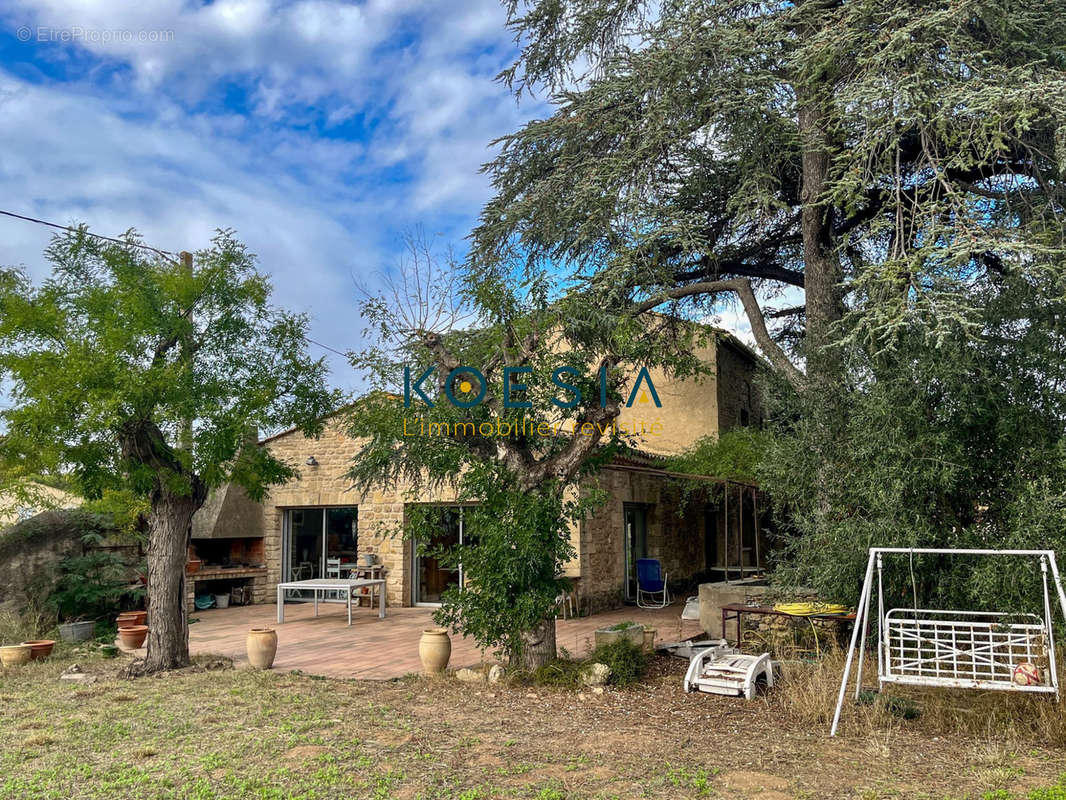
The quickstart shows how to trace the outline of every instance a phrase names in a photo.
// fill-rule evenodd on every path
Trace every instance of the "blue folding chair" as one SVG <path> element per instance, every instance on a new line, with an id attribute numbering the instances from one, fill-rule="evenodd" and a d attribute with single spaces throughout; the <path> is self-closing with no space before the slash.
<path id="1" fill-rule="evenodd" d="M 642 608 L 662 608 L 670 605 L 670 597 L 667 587 L 667 575 L 662 572 L 660 561 L 656 559 L 637 559 L 637 605 Z"/>

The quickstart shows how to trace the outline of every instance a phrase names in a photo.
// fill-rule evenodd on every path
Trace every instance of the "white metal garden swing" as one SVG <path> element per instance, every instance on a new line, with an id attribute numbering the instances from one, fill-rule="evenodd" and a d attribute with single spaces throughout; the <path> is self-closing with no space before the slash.
<path id="1" fill-rule="evenodd" d="M 1056 668 L 1049 585 L 1049 570 L 1065 620 L 1066 600 L 1054 551 L 911 548 L 885 548 L 871 548 L 830 734 L 836 735 L 852 663 L 858 646 L 855 698 L 859 697 L 876 567 L 877 613 L 877 658 L 879 683 L 1050 693 L 1058 697 L 1059 688 Z M 883 554 L 907 554 L 913 562 L 914 555 L 991 556 L 1038 558 L 1043 584 L 1043 615 L 928 609 L 910 608 L 885 608 L 883 589 Z"/>

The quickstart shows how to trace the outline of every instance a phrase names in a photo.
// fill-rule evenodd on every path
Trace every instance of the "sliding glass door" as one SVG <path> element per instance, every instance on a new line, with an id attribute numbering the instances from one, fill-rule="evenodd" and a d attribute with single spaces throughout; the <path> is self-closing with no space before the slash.
<path id="1" fill-rule="evenodd" d="M 338 507 L 332 508 L 313 507 L 287 509 L 283 529 L 283 574 L 286 581 L 306 580 L 339 575 L 344 565 L 356 563 L 358 552 L 358 507 Z"/>
<path id="2" fill-rule="evenodd" d="M 293 509 L 288 512 L 290 520 L 288 546 L 286 550 L 288 558 L 287 580 L 305 580 L 322 577 L 324 573 L 323 550 L 323 534 L 324 508 L 307 508 L 305 509 Z"/>

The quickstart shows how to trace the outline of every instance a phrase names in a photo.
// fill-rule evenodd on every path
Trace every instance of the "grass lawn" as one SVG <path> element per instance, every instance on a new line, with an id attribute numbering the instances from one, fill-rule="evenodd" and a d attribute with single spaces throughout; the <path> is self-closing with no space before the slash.
<path id="1" fill-rule="evenodd" d="M 1053 789 L 1066 767 L 1063 750 L 1001 742 L 975 731 L 972 738 L 934 736 L 907 723 L 832 741 L 824 725 L 800 719 L 776 696 L 752 702 L 680 692 L 681 663 L 659 659 L 646 686 L 596 695 L 558 689 L 461 685 L 453 680 L 407 679 L 389 682 L 338 681 L 272 672 L 190 670 L 131 682 L 113 677 L 121 663 L 82 658 L 79 663 L 102 678 L 88 686 L 57 680 L 71 658 L 61 655 L 0 673 L 0 797 L 62 799 L 181 798 L 191 800 L 262 798 L 463 798 L 667 798 L 712 797 L 775 800 L 782 798 L 1066 798 L 1066 789 Z"/>

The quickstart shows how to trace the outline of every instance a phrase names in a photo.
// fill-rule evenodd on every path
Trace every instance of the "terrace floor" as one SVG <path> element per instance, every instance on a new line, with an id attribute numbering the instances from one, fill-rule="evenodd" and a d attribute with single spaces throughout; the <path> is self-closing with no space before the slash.
<path id="1" fill-rule="evenodd" d="M 347 626 L 344 604 L 320 603 L 318 618 L 314 617 L 312 603 L 286 603 L 284 624 L 276 624 L 276 605 L 266 604 L 197 611 L 192 617 L 199 620 L 189 626 L 191 654 L 218 654 L 246 663 L 245 639 L 248 628 L 267 627 L 277 630 L 279 645 L 273 669 L 338 678 L 389 679 L 421 671 L 417 648 L 423 629 L 433 626 L 430 608 L 389 608 L 385 619 L 379 619 L 377 609 L 353 608 L 353 625 Z M 680 619 L 683 602 L 655 610 L 626 607 L 588 617 L 557 621 L 557 644 L 576 657 L 590 652 L 594 630 L 626 620 L 657 627 L 657 641 L 676 641 L 701 633 L 699 622 Z M 490 653 L 484 656 L 472 640 L 453 636 L 450 668 L 471 667 L 492 659 Z"/>

